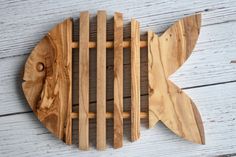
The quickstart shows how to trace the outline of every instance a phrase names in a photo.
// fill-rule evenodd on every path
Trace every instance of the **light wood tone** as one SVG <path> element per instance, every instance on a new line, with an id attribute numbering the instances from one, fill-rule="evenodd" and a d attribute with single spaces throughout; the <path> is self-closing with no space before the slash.
<path id="1" fill-rule="evenodd" d="M 88 115 L 89 109 L 89 13 L 86 11 L 80 13 L 80 27 L 79 34 L 80 32 L 80 36 L 79 63 L 79 114 L 79 148 L 82 150 L 88 150 L 89 148 L 89 119 Z"/>
<path id="2" fill-rule="evenodd" d="M 72 51 L 71 47 L 72 39 L 72 20 L 67 20 L 67 27 L 68 25 L 67 34 L 67 41 L 68 47 L 66 49 L 65 53 L 67 53 L 68 59 L 66 66 L 69 70 L 69 74 L 67 79 L 69 79 L 69 84 L 67 84 L 68 87 L 66 88 L 69 88 L 68 91 L 69 89 L 68 93 L 63 93 L 64 95 L 68 94 L 67 112 L 66 135 L 65 140 L 66 144 L 72 144 L 72 120 L 71 116 L 72 110 L 72 77 Z M 63 59 L 65 60 L 64 57 Z"/>
<path id="3" fill-rule="evenodd" d="M 24 75 L 23 80 L 25 81 L 22 85 L 24 93 L 29 104 L 32 109 L 40 121 L 44 124 L 47 129 L 60 139 L 65 140 L 66 143 L 71 144 L 72 129 L 70 113 L 71 113 L 72 101 L 72 72 L 71 68 L 72 64 L 72 51 L 71 47 L 72 39 L 72 19 L 68 19 L 63 22 L 52 29 L 40 42 L 33 50 L 27 61 L 25 65 Z"/>
<path id="4" fill-rule="evenodd" d="M 97 18 L 97 120 L 96 118 L 97 124 L 97 133 L 96 137 L 97 139 L 96 143 L 97 145 L 97 149 L 102 150 L 106 149 L 106 12 L 104 11 L 98 11 Z"/>
<path id="5" fill-rule="evenodd" d="M 140 138 L 140 35 L 139 22 L 138 22 L 134 19 L 132 19 L 131 22 L 131 141 L 135 141 Z"/>
<path id="6" fill-rule="evenodd" d="M 177 22 L 172 26 L 160 37 L 152 32 L 148 32 L 148 56 L 149 100 L 149 127 L 152 127 L 160 120 L 170 129 L 176 134 L 184 138 L 197 143 L 204 144 L 204 131 L 201 118 L 199 113 L 195 105 L 189 97 L 179 88 L 170 81 L 168 77 L 176 71 L 186 60 L 190 55 L 196 43 L 199 33 L 200 29 L 201 15 L 195 15 L 193 16 L 187 17 Z"/>
<path id="7" fill-rule="evenodd" d="M 122 115 L 123 109 L 123 45 L 122 47 L 123 39 L 123 16 L 121 13 L 117 13 L 117 11 L 114 16 L 114 148 L 119 148 L 123 146 L 123 119 Z"/>
<path id="8" fill-rule="evenodd" d="M 112 41 L 106 41 L 106 48 L 114 48 L 114 42 Z M 131 46 L 131 41 L 123 41 L 123 48 L 130 48 Z M 95 42 L 90 41 L 89 44 L 89 48 L 95 48 L 97 47 L 97 43 Z M 144 48 L 147 47 L 147 41 L 140 41 L 140 48 Z M 72 42 L 72 48 L 79 48 L 79 42 Z"/>
<path id="9" fill-rule="evenodd" d="M 236 35 L 235 30 L 230 28 L 236 27 L 236 22 L 233 20 L 236 14 L 236 1 L 232 0 L 226 1 L 212 1 L 208 0 L 204 1 L 204 5 L 195 1 L 176 1 L 176 7 L 168 7 L 170 4 L 168 0 L 160 4 L 154 0 L 149 1 L 151 5 L 144 5 L 146 1 L 140 1 L 133 7 L 132 1 L 108 1 L 102 0 L 93 5 L 97 8 L 104 8 L 104 6 L 111 5 L 113 10 L 118 10 L 123 7 L 125 17 L 137 16 L 138 20 L 143 20 L 143 16 L 150 18 L 143 21 L 144 31 L 150 24 L 154 28 L 157 23 L 160 27 L 159 32 L 175 19 L 180 16 L 191 13 L 204 11 L 204 29 L 201 33 L 201 39 L 194 52 L 195 52 L 183 69 L 176 75 L 172 78 L 183 87 L 201 86 L 208 84 L 213 84 L 212 86 L 187 90 L 194 98 L 198 103 L 195 105 L 200 109 L 207 128 L 207 134 L 208 144 L 202 147 L 193 145 L 186 142 L 179 138 L 173 137 L 163 126 L 158 124 L 158 129 L 162 131 L 155 134 L 156 129 L 148 130 L 148 137 L 143 136 L 139 144 L 132 144 L 128 141 L 123 141 L 129 146 L 129 155 L 125 149 L 114 152 L 113 148 L 106 151 L 104 156 L 114 153 L 118 156 L 130 156 L 136 154 L 148 156 L 152 155 L 153 153 L 164 154 L 168 156 L 175 151 L 175 156 L 199 156 L 203 154 L 206 156 L 214 156 L 222 154 L 230 154 L 236 153 L 236 140 L 234 125 L 236 121 L 231 117 L 236 114 L 236 110 L 232 110 L 233 105 L 236 100 L 234 95 L 235 91 L 235 83 L 228 83 L 214 86 L 214 84 L 232 80 L 235 80 L 235 67 L 229 64 L 230 60 L 235 60 L 235 50 L 236 40 L 229 40 L 228 36 L 232 35 L 230 39 L 236 39 Z M 73 10 L 83 10 L 85 5 L 89 5 L 89 1 L 83 1 L 79 2 L 75 5 L 74 1 L 66 1 L 60 2 L 60 6 L 56 3 L 43 3 L 46 1 L 40 0 L 26 2 L 30 7 L 25 8 L 23 13 L 19 8 L 24 7 L 25 3 L 11 3 L 20 1 L 14 0 L 1 4 L 2 11 L 7 19 L 12 19 L 5 25 L 2 23 L 1 37 L 5 37 L 1 41 L 1 48 L 6 47 L 1 52 L 1 82 L 6 82 L 1 85 L 1 104 L 1 129 L 0 133 L 3 137 L 11 137 L 10 139 L 1 142 L 0 154 L 11 156 L 18 154 L 18 156 L 41 154 L 47 153 L 48 156 L 71 156 L 75 154 L 76 148 L 66 147 L 62 147 L 61 143 L 46 137 L 52 136 L 38 133 L 46 129 L 37 122 L 30 112 L 30 110 L 17 89 L 20 78 L 19 73 L 20 67 L 26 60 L 26 55 L 22 55 L 31 50 L 36 43 L 39 42 L 39 34 L 45 34 L 45 31 L 51 29 L 51 18 L 45 18 L 45 14 L 58 15 L 53 19 L 57 21 Z M 171 11 L 173 14 L 163 14 L 155 18 L 154 10 L 165 11 Z M 27 24 L 29 28 L 33 27 L 34 29 L 26 29 L 15 26 L 21 22 Z M 86 152 L 86 156 L 94 156 L 94 151 Z M 22 127 L 25 130 L 19 134 L 14 132 Z M 21 141 L 28 141 L 20 144 L 20 149 L 14 149 Z M 147 133 L 144 122 L 142 133 Z M 26 18 L 24 13 L 32 12 L 32 14 Z M 166 137 L 171 135 L 171 138 L 165 138 L 157 139 L 158 136 Z M 130 82 L 124 83 L 124 87 L 130 85 Z M 53 145 L 53 147 L 44 147 L 46 144 Z M 170 145 L 172 152 L 165 148 Z M 222 55 L 227 58 L 226 62 L 223 61 Z M 219 116 L 220 111 L 224 112 L 223 116 Z M 189 151 L 185 151 L 193 147 L 198 147 Z M 38 7 L 46 9 L 41 9 L 35 12 Z M 14 120 L 14 127 L 10 125 Z M 95 77 L 91 81 L 96 82 Z M 151 135 L 155 139 L 149 139 Z M 11 114 L 5 117 L 4 114 Z M 92 87 L 92 91 L 97 90 Z M 74 91 L 78 94 L 78 89 Z M 10 13 L 6 10 L 12 10 Z M 218 91 L 218 94 L 212 94 Z M 150 145 L 151 142 L 156 145 Z M 60 7 L 64 5 L 68 7 Z M 77 60 L 73 61 L 77 64 Z M 144 70 L 147 68 L 142 66 Z M 180 147 L 187 149 L 179 149 Z M 143 151 L 148 149 L 151 151 Z M 91 35 L 94 36 L 95 32 Z M 141 145 L 142 149 L 139 149 Z M 23 112 L 20 114 L 16 113 Z"/>
<path id="10" fill-rule="evenodd" d="M 196 43 L 200 27 L 200 15 L 197 15 L 185 18 L 177 22 L 160 37 L 159 37 L 152 32 L 148 32 L 148 42 L 144 41 L 140 41 L 139 23 L 133 19 L 131 22 L 131 41 L 123 41 L 123 17 L 121 13 L 116 13 L 114 19 L 114 43 L 106 40 L 106 12 L 101 10 L 98 14 L 98 21 L 97 42 L 89 42 L 89 16 L 88 12 L 82 12 L 80 20 L 80 39 L 79 46 L 77 42 L 72 42 L 72 21 L 69 19 L 60 24 L 51 31 L 48 34 L 38 45 L 33 51 L 26 64 L 26 70 L 24 78 L 23 89 L 27 96 L 28 101 L 33 103 L 32 108 L 39 118 L 45 125 L 53 133 L 68 144 L 72 144 L 72 119 L 79 118 L 79 145 L 80 149 L 85 150 L 89 149 L 89 119 L 97 117 L 97 148 L 101 150 L 106 149 L 106 119 L 114 119 L 114 148 L 120 148 L 123 144 L 123 118 L 131 118 L 131 140 L 134 141 L 140 137 L 140 118 L 149 118 L 149 127 L 153 126 L 160 120 L 176 134 L 191 141 L 204 144 L 204 131 L 200 115 L 195 105 L 187 95 L 179 88 L 168 80 L 168 77 L 176 71 L 185 61 L 189 56 Z M 148 46 L 149 94 L 149 113 L 140 112 L 140 48 Z M 131 47 L 131 113 L 123 111 L 123 46 L 127 47 Z M 89 48 L 97 47 L 97 114 L 89 111 Z M 106 112 L 106 48 L 111 48 L 114 47 L 114 113 Z M 75 47 L 80 47 L 79 60 L 79 113 L 72 113 L 72 64 L 72 48 Z M 37 71 L 36 76 L 30 76 L 32 72 Z M 58 95 L 55 99 L 53 97 L 58 91 Z M 36 82 L 33 88 L 29 87 Z M 40 96 L 40 100 L 36 99 Z M 58 116 L 55 118 L 51 116 Z"/>
<path id="11" fill-rule="evenodd" d="M 114 114 L 111 112 L 106 112 L 104 116 L 107 118 L 105 119 L 112 119 L 114 118 Z M 123 119 L 129 119 L 131 116 L 132 115 L 128 112 L 123 112 L 122 115 Z M 141 119 L 145 119 L 148 118 L 148 113 L 146 112 L 140 112 L 140 117 Z M 89 115 L 89 119 L 93 119 L 96 118 L 96 113 L 92 112 L 89 112 L 88 117 Z M 74 119 L 78 118 L 78 113 L 73 112 L 71 115 L 71 118 Z"/>

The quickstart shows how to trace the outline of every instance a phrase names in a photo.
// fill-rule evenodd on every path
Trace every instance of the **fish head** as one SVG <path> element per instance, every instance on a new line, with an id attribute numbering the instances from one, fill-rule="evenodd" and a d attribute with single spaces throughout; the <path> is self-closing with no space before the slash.
<path id="1" fill-rule="evenodd" d="M 34 112 L 35 112 L 39 103 L 44 85 L 47 78 L 51 76 L 53 73 L 53 65 L 54 59 L 53 61 L 54 55 L 54 49 L 52 44 L 48 35 L 46 35 L 37 45 L 33 50 L 27 60 L 25 66 L 23 79 L 24 81 L 22 85 L 23 91 L 30 106 Z"/>

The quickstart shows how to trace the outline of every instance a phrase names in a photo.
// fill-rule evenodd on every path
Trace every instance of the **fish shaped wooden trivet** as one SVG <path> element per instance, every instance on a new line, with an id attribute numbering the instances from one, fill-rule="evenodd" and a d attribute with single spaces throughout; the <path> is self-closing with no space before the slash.
<path id="1" fill-rule="evenodd" d="M 130 118 L 131 122 L 131 142 L 140 138 L 140 118 L 148 118 L 149 123 L 149 127 L 153 127 L 158 121 L 162 121 L 166 126 L 176 134 L 190 141 L 197 143 L 204 144 L 204 131 L 201 117 L 195 105 L 189 97 L 179 88 L 167 78 L 176 71 L 186 60 L 190 55 L 196 43 L 200 30 L 201 17 L 199 14 L 187 17 L 178 21 L 159 37 L 153 32 L 149 31 L 147 40 L 140 41 L 140 32 L 139 23 L 134 19 L 131 20 L 131 39 L 128 41 L 123 41 L 123 15 L 120 13 L 115 13 L 114 18 L 114 41 L 107 41 L 106 36 L 106 11 L 98 11 L 97 18 L 97 41 L 92 43 L 89 39 L 89 14 L 87 11 L 80 14 L 79 37 L 79 42 L 72 41 L 72 19 L 68 19 L 54 27 L 39 43 L 33 50 L 26 63 L 25 67 L 22 87 L 27 100 L 30 106 L 38 118 L 54 135 L 63 140 L 68 144 L 72 144 L 72 120 L 78 118 L 79 131 L 78 136 L 80 149 L 85 150 L 89 149 L 89 119 L 96 118 L 97 132 L 97 149 L 106 149 L 106 133 L 106 119 L 113 118 L 114 126 L 114 148 L 120 148 L 123 144 L 123 118 Z M 149 92 L 148 113 L 140 111 L 140 48 L 147 48 L 148 56 L 148 78 Z M 114 113 L 106 112 L 106 49 L 114 48 Z M 123 48 L 131 48 L 131 112 L 123 112 Z M 96 113 L 89 111 L 89 48 L 96 48 L 97 52 L 97 90 Z M 79 68 L 79 112 L 72 112 L 72 49 L 79 48 L 79 67 L 73 67 L 74 68 Z"/>

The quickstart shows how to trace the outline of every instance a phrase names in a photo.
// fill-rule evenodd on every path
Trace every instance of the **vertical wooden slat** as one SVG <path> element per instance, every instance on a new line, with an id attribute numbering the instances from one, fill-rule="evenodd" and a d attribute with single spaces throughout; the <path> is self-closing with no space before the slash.
<path id="1" fill-rule="evenodd" d="M 66 144 L 72 144 L 72 116 L 71 118 L 72 110 L 72 45 L 71 47 L 72 41 L 72 20 L 67 20 L 67 46 L 68 44 L 67 51 L 68 59 L 67 63 L 69 74 L 69 89 L 68 96 L 67 113 L 67 123 L 66 127 L 65 140 Z"/>
<path id="2" fill-rule="evenodd" d="M 97 18 L 97 149 L 102 150 L 106 149 L 106 12 L 104 11 L 98 11 Z"/>
<path id="3" fill-rule="evenodd" d="M 123 40 L 123 15 L 120 13 L 115 13 L 114 18 L 114 148 L 118 148 L 122 147 L 123 143 L 123 119 L 122 115 L 123 111 L 123 44 L 122 46 Z"/>
<path id="4" fill-rule="evenodd" d="M 79 34 L 80 32 L 79 49 L 79 148 L 82 150 L 87 150 L 89 147 L 89 119 L 88 115 L 89 111 L 89 14 L 86 10 L 86 12 L 81 12 L 80 15 L 80 29 Z"/>
<path id="5" fill-rule="evenodd" d="M 131 141 L 135 141 L 135 140 L 139 139 L 140 135 L 140 36 L 139 23 L 134 19 L 132 19 L 131 24 Z"/>

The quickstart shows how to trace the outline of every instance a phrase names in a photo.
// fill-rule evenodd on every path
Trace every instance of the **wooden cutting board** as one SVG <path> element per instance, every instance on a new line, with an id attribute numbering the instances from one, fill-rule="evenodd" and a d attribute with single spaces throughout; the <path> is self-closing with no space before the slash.
<path id="1" fill-rule="evenodd" d="M 85 11 L 80 13 L 79 26 L 79 41 L 72 41 L 73 28 L 73 19 L 67 19 L 53 28 L 37 45 L 31 53 L 25 65 L 22 87 L 26 98 L 30 106 L 38 118 L 45 126 L 50 131 L 57 137 L 68 144 L 72 144 L 72 119 L 78 119 L 78 130 L 79 148 L 83 150 L 89 150 L 89 119 L 96 118 L 97 140 L 97 149 L 102 150 L 106 149 L 106 137 L 109 132 L 106 132 L 106 119 L 113 119 L 114 127 L 114 148 L 119 148 L 123 146 L 123 118 L 131 119 L 131 141 L 137 141 L 140 137 L 140 119 L 148 118 L 150 128 L 154 126 L 158 121 L 162 121 L 169 129 L 179 136 L 193 142 L 201 144 L 205 144 L 204 134 L 204 130 L 200 114 L 192 100 L 178 87 L 167 78 L 172 74 L 185 62 L 190 55 L 196 43 L 200 31 L 201 19 L 201 15 L 198 14 L 181 19 L 169 28 L 160 36 L 149 30 L 147 34 L 147 40 L 140 40 L 140 23 L 134 19 L 131 20 L 131 39 L 123 41 L 123 15 L 117 12 L 114 16 L 114 41 L 107 41 L 106 37 L 107 30 L 106 26 L 107 16 L 105 11 L 98 11 L 97 16 L 97 42 L 92 42 L 89 38 L 89 26 L 90 20 L 89 12 Z M 149 93 L 148 112 L 141 112 L 140 95 L 140 48 L 147 49 L 148 57 L 148 83 Z M 106 49 L 114 49 L 114 112 L 106 112 Z M 123 112 L 123 48 L 129 48 L 131 55 L 131 105 L 130 112 Z M 89 107 L 89 53 L 90 49 L 96 49 L 97 55 L 97 91 L 96 112 L 90 112 Z M 79 89 L 78 93 L 79 101 L 79 108 L 78 112 L 72 112 L 72 68 L 79 68 Z M 72 67 L 72 49 L 79 48 L 79 67 Z"/>

